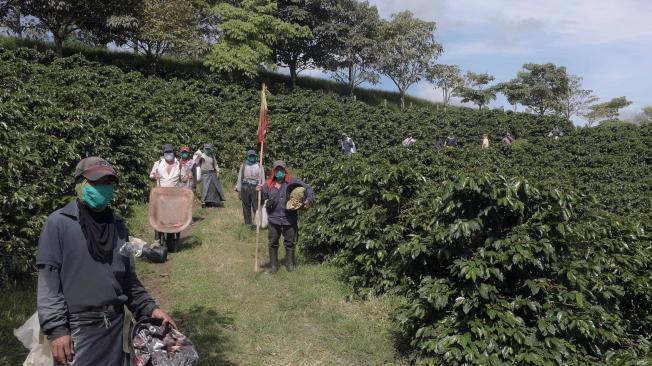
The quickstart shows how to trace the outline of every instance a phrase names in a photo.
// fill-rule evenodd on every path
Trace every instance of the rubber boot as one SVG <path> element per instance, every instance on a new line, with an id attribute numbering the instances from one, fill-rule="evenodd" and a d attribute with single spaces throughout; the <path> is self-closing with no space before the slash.
<path id="1" fill-rule="evenodd" d="M 273 274 L 277 272 L 277 264 L 278 248 L 271 248 L 270 246 L 269 250 L 270 264 L 269 272 Z"/>
<path id="2" fill-rule="evenodd" d="M 292 272 L 294 269 L 294 248 L 286 248 L 286 267 L 288 271 L 288 272 Z"/>

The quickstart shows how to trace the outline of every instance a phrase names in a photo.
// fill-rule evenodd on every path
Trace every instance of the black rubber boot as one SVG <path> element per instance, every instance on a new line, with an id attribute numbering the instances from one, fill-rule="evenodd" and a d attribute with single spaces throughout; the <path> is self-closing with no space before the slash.
<path id="1" fill-rule="evenodd" d="M 286 267 L 288 271 L 288 272 L 292 272 L 294 269 L 294 248 L 286 248 Z"/>
<path id="2" fill-rule="evenodd" d="M 269 250 L 270 264 L 269 272 L 273 274 L 277 272 L 277 264 L 278 248 L 271 248 L 270 246 Z"/>

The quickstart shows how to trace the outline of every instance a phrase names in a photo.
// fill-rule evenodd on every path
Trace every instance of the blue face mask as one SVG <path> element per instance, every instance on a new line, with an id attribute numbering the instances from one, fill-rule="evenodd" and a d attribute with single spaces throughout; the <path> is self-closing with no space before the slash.
<path id="1" fill-rule="evenodd" d="M 257 157 L 255 156 L 250 156 L 247 158 L 247 162 L 251 165 L 257 162 Z"/>
<path id="2" fill-rule="evenodd" d="M 276 171 L 275 174 L 275 178 L 278 180 L 283 180 L 285 178 L 286 174 L 284 171 Z"/>
<path id="3" fill-rule="evenodd" d="M 82 192 L 82 199 L 85 204 L 90 208 L 94 210 L 101 210 L 105 209 L 113 198 L 113 192 L 114 188 L 112 184 L 97 184 L 92 186 L 90 185 L 84 185 Z"/>

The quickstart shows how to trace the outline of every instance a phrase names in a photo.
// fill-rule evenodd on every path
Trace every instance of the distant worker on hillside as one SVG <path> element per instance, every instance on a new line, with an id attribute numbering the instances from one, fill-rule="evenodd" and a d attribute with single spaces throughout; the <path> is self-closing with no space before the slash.
<path id="1" fill-rule="evenodd" d="M 343 154 L 348 157 L 357 152 L 357 148 L 355 143 L 347 134 L 343 133 L 339 141 L 340 147 L 342 154 Z"/>
<path id="2" fill-rule="evenodd" d="M 445 146 L 447 147 L 451 147 L 451 148 L 459 146 L 458 145 L 457 140 L 453 134 L 449 134 L 445 142 Z"/>
<path id="3" fill-rule="evenodd" d="M 513 143 L 514 139 L 514 138 L 511 133 L 507 133 L 507 134 L 502 140 L 503 143 L 507 145 L 511 145 Z"/>
<path id="4" fill-rule="evenodd" d="M 52 213 L 45 222 L 39 239 L 36 263 L 38 270 L 37 307 L 40 326 L 49 341 L 55 365 L 91 365 L 120 366 L 128 364 L 128 354 L 123 351 L 124 306 L 128 308 L 137 320 L 150 317 L 162 320 L 164 325 L 169 324 L 177 328 L 170 316 L 159 307 L 138 279 L 133 255 L 127 254 L 123 248 L 129 240 L 129 235 L 124 219 L 115 214 L 110 206 L 118 179 L 110 163 L 98 157 L 87 157 L 77 164 L 74 175 L 77 197 L 62 208 Z"/>
<path id="5" fill-rule="evenodd" d="M 402 146 L 407 147 L 411 146 L 412 145 L 416 142 L 416 139 L 414 139 L 412 134 L 410 133 L 402 142 Z"/>
<path id="6" fill-rule="evenodd" d="M 294 265 L 295 244 L 298 237 L 298 208 L 308 208 L 314 201 L 313 189 L 301 180 L 291 177 L 285 162 L 281 161 L 274 161 L 272 173 L 265 183 L 256 187 L 263 192 L 263 200 L 267 200 L 266 206 L 268 217 L 270 273 L 277 273 L 277 265 L 279 241 L 282 233 L 286 254 L 286 267 L 288 271 L 293 271 Z"/>
<path id="7" fill-rule="evenodd" d="M 265 177 L 263 168 L 260 165 L 258 161 L 258 156 L 254 150 L 248 150 L 246 160 L 240 167 L 240 168 L 235 189 L 242 203 L 244 222 L 244 224 L 255 228 L 252 218 L 252 212 L 255 214 L 258 207 L 257 186 L 263 182 Z"/>
<path id="8" fill-rule="evenodd" d="M 202 207 L 206 207 L 207 204 L 219 205 L 224 201 L 226 201 L 226 197 L 224 193 L 220 179 L 220 170 L 214 155 L 211 144 L 204 144 L 204 150 L 199 154 L 198 161 L 201 169 L 202 179 L 202 190 L 201 199 Z"/>
<path id="9" fill-rule="evenodd" d="M 555 140 L 560 138 L 561 137 L 565 136 L 564 135 L 563 131 L 557 126 L 548 134 L 549 137 L 553 137 Z"/>
<path id="10" fill-rule="evenodd" d="M 482 137 L 482 143 L 481 148 L 484 149 L 488 149 L 489 147 L 489 141 L 488 134 L 484 133 Z"/>

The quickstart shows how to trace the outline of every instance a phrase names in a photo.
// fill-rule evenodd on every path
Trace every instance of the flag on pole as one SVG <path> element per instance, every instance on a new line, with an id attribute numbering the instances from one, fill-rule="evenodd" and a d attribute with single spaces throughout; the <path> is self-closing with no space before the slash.
<path id="1" fill-rule="evenodd" d="M 267 130 L 267 113 L 268 111 L 266 97 L 266 89 L 265 84 L 263 84 L 261 94 L 261 99 L 260 116 L 259 125 L 257 133 L 257 143 L 260 144 L 264 141 Z"/>

